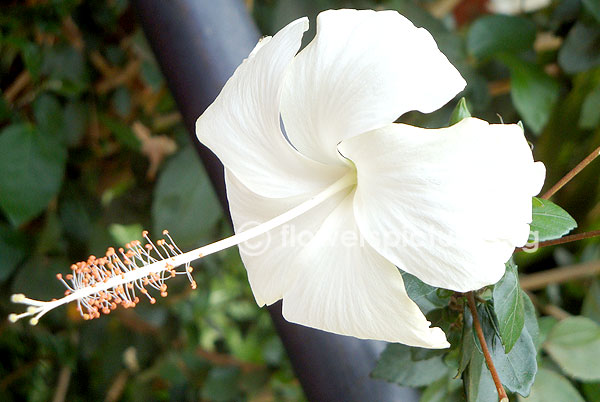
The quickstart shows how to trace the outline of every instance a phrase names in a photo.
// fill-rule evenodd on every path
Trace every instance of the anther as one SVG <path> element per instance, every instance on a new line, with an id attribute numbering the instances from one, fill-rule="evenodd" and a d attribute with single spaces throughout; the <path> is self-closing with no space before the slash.
<path id="1" fill-rule="evenodd" d="M 19 303 L 23 302 L 26 298 L 24 294 L 13 294 L 11 297 L 11 301 L 14 303 Z"/>
<path id="2" fill-rule="evenodd" d="M 135 296 L 136 290 L 147 296 L 151 304 L 155 304 L 156 300 L 144 286 L 151 286 L 159 291 L 162 297 L 168 296 L 166 280 L 179 274 L 186 274 L 193 289 L 198 286 L 190 274 L 193 270 L 187 261 L 179 271 L 170 262 L 176 261 L 175 257 L 184 253 L 175 245 L 167 230 L 163 230 L 166 239 L 159 239 L 154 245 L 148 236 L 148 232 L 144 231 L 142 235 L 146 240 L 145 244 L 136 239 L 126 244 L 126 248 L 118 248 L 118 255 L 114 248 L 108 248 L 104 256 L 98 257 L 91 255 L 85 260 L 70 265 L 71 272 L 65 275 L 59 273 L 55 276 L 66 288 L 64 294 L 68 299 L 53 300 L 48 302 L 29 299 L 24 294 L 15 294 L 11 296 L 11 302 L 27 304 L 26 312 L 19 314 L 10 314 L 7 319 L 12 323 L 29 316 L 30 325 L 36 325 L 41 317 L 52 309 L 71 300 L 78 300 L 77 308 L 84 320 L 90 320 L 109 313 L 120 305 L 124 308 L 134 308 L 140 301 L 139 297 Z M 156 263 L 156 267 L 151 269 L 144 268 Z M 161 266 L 160 261 L 164 261 Z M 163 250 L 164 254 L 159 249 Z"/>

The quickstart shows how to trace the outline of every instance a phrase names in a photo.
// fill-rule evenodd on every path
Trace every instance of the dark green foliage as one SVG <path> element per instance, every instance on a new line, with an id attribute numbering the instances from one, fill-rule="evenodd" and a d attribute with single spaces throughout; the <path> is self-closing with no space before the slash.
<path id="1" fill-rule="evenodd" d="M 7 296 L 18 290 L 37 298 L 59 297 L 63 290 L 54 277 L 73 262 L 139 236 L 139 228 L 169 229 L 182 248 L 218 239 L 230 232 L 206 176 L 195 156 L 158 67 L 135 22 L 129 1 L 70 0 L 42 2 L 9 2 L 0 14 L 0 287 L 2 318 L 14 309 Z M 173 281 L 170 298 L 85 323 L 72 306 L 48 314 L 38 327 L 2 325 L 0 332 L 0 401 L 52 401 L 60 376 L 70 375 L 65 401 L 104 400 L 109 390 L 122 400 L 303 400 L 303 395 L 265 310 L 256 307 L 237 253 L 233 250 L 206 259 L 193 271 L 200 288 L 192 293 L 182 281 Z M 441 49 L 469 83 L 460 99 L 427 116 L 413 111 L 400 117 L 401 122 L 427 127 L 443 127 L 472 115 L 494 123 L 523 121 L 526 135 L 533 141 L 535 159 L 546 163 L 548 188 L 600 144 L 600 10 L 595 0 L 557 0 L 545 9 L 516 16 L 485 14 L 473 0 L 462 1 L 450 12 L 440 9 L 441 2 L 413 0 L 246 0 L 264 34 L 272 34 L 295 18 L 309 15 L 312 29 L 305 37 L 306 45 L 315 29 L 315 15 L 324 8 L 393 8 L 432 34 Z M 536 306 L 519 286 L 518 276 L 564 265 L 598 261 L 600 248 L 595 240 L 550 251 L 514 255 L 520 272 L 512 262 L 499 283 L 476 292 L 481 323 L 498 372 L 513 401 L 531 392 L 527 401 L 555 402 L 597 400 L 600 392 L 598 367 L 600 300 L 599 281 L 575 280 L 535 292 Z M 449 350 L 431 351 L 390 344 L 372 375 L 398 384 L 423 388 L 422 401 L 492 401 L 497 394 L 472 326 L 472 318 L 462 295 L 427 285 L 412 275 L 402 274 L 408 294 L 434 324 L 444 330 L 452 346 Z M 558 239 L 579 226 L 580 231 L 599 229 L 600 163 L 594 162 L 550 201 L 533 198 L 532 240 Z M 151 134 L 178 148 L 174 154 L 166 152 L 154 167 L 134 123 L 139 121 Z M 547 315 L 546 306 L 558 307 L 575 317 L 560 321 Z M 125 377 L 124 388 L 116 386 Z"/>
<path id="2" fill-rule="evenodd" d="M 197 246 L 220 238 L 229 231 L 224 215 L 183 127 L 173 101 L 135 19 L 135 14 L 128 1 L 70 1 L 8 2 L 0 14 L 0 296 L 1 320 L 18 309 L 8 298 L 15 291 L 44 300 L 62 296 L 64 288 L 54 276 L 67 273 L 71 264 L 93 254 L 103 254 L 108 246 L 119 246 L 141 236 L 141 229 L 169 230 L 180 247 Z M 0 401 L 47 401 L 55 399 L 61 382 L 67 378 L 64 401 L 111 400 L 134 401 L 187 400 L 236 401 L 257 398 L 293 401 L 304 399 L 266 310 L 258 308 L 248 287 L 245 271 L 234 249 L 196 264 L 194 274 L 199 289 L 191 291 L 185 281 L 173 280 L 169 285 L 170 297 L 151 306 L 143 302 L 134 310 L 118 311 L 100 320 L 83 322 L 73 304 L 47 314 L 36 328 L 22 322 L 12 325 L 4 321 L 0 330 Z M 136 122 L 149 132 L 150 140 L 161 141 L 152 154 L 143 147 L 149 144 Z"/>
<path id="3" fill-rule="evenodd" d="M 489 15 L 477 19 L 471 26 L 467 35 L 467 48 L 471 54 L 479 59 L 483 59 L 503 53 L 517 53 L 528 50 L 532 47 L 535 39 L 536 31 L 535 24 L 527 18 L 504 15 Z"/>
<path id="4" fill-rule="evenodd" d="M 66 150 L 56 135 L 26 124 L 14 124 L 3 129 L 0 133 L 0 186 L 0 206 L 12 224 L 18 226 L 30 220 L 40 214 L 57 194 L 63 181 L 66 158 Z"/>
<path id="5" fill-rule="evenodd" d="M 449 299 L 452 293 L 444 290 L 433 287 L 423 282 L 416 277 L 406 272 L 402 272 L 405 287 L 409 296 L 419 307 L 424 314 L 426 314 L 436 309 L 442 308 L 447 306 L 449 302 Z"/>
<path id="6" fill-rule="evenodd" d="M 442 358 L 443 352 L 418 348 L 413 348 L 399 344 L 390 344 L 381 355 L 376 367 L 372 373 L 373 377 L 396 383 L 404 386 L 415 387 L 427 385 L 437 380 L 446 375 L 448 369 Z"/>

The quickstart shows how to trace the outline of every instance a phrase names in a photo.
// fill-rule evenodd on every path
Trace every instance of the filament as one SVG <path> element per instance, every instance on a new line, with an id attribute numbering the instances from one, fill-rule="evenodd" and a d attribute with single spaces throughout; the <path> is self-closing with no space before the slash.
<path id="1" fill-rule="evenodd" d="M 168 296 L 166 280 L 181 274 L 186 274 L 193 289 L 198 286 L 191 275 L 192 269 L 189 261 L 178 264 L 179 270 L 173 264 L 178 256 L 183 254 L 173 241 L 167 230 L 164 230 L 165 239 L 160 239 L 155 244 L 149 239 L 147 231 L 141 232 L 146 244 L 137 240 L 127 243 L 124 248 L 109 248 L 104 256 L 99 258 L 91 254 L 86 260 L 71 265 L 71 273 L 64 276 L 60 273 L 55 276 L 66 288 L 63 299 L 47 302 L 30 299 L 21 294 L 12 295 L 11 300 L 16 303 L 29 305 L 25 313 L 9 315 L 9 320 L 15 322 L 22 318 L 31 317 L 30 322 L 34 326 L 44 314 L 60 305 L 76 300 L 78 310 L 83 318 L 87 320 L 97 318 L 104 314 L 108 314 L 119 306 L 126 308 L 135 307 L 140 301 L 140 297 L 148 299 L 152 305 L 157 300 L 149 294 L 149 288 L 155 289 L 163 297 Z"/>
<path id="2" fill-rule="evenodd" d="M 19 314 L 10 314 L 8 318 L 11 323 L 30 316 L 30 325 L 36 325 L 41 317 L 50 310 L 76 300 L 78 311 L 85 320 L 98 318 L 103 314 L 108 314 L 119 306 L 126 308 L 133 308 L 144 298 L 153 304 L 157 301 L 148 291 L 155 290 L 164 298 L 168 295 L 166 280 L 179 275 L 186 275 L 193 290 L 198 286 L 191 274 L 193 270 L 189 263 L 205 256 L 245 242 L 263 234 L 291 220 L 317 206 L 339 192 L 356 184 L 356 175 L 350 172 L 318 194 L 297 206 L 274 218 L 252 228 L 216 242 L 185 253 L 176 245 L 167 230 L 163 231 L 164 238 L 154 242 L 149 238 L 147 230 L 142 233 L 145 243 L 135 240 L 116 250 L 111 246 L 103 257 L 89 256 L 88 259 L 71 265 L 71 273 L 65 275 L 57 274 L 57 278 L 66 288 L 63 298 L 50 301 L 41 301 L 29 298 L 22 294 L 13 294 L 10 300 L 14 303 L 28 305 L 26 311 Z"/>

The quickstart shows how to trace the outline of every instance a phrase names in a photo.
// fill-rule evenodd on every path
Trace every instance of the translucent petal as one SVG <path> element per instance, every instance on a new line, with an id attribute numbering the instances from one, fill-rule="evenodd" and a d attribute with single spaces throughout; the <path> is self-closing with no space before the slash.
<path id="1" fill-rule="evenodd" d="M 427 113 L 439 109 L 465 87 L 466 83 L 459 73 L 439 50 L 432 36 L 424 29 L 415 27 L 409 20 L 394 11 L 350 10 L 325 11 L 318 16 L 316 37 L 292 62 L 290 74 L 286 77 L 281 106 L 282 118 L 290 141 L 302 153 L 316 160 L 327 163 L 340 163 L 336 153 L 336 146 L 341 140 L 391 123 L 404 113 L 411 110 L 419 110 Z"/>
<path id="2" fill-rule="evenodd" d="M 359 232 L 353 217 L 353 194 L 349 194 L 323 222 L 320 229 L 292 263 L 298 273 L 283 297 L 283 315 L 289 321 L 330 332 L 362 338 L 398 342 L 413 346 L 433 348 L 450 347 L 441 328 L 433 328 L 406 292 L 401 274 L 395 266 L 379 254 L 367 243 L 361 240 Z"/>
<path id="3" fill-rule="evenodd" d="M 241 64 L 227 83 L 215 101 L 196 122 L 196 130 L 199 140 L 216 154 L 224 165 L 229 169 L 254 192 L 271 197 L 286 197 L 310 192 L 334 181 L 338 175 L 335 168 L 326 167 L 299 154 L 287 141 L 281 132 L 279 111 L 282 83 L 290 63 L 300 46 L 302 36 L 308 25 L 308 19 L 302 18 L 288 25 L 273 37 L 263 39 L 247 59 Z"/>
<path id="4" fill-rule="evenodd" d="M 430 285 L 461 291 L 469 291 L 497 282 L 504 273 L 504 264 L 510 257 L 516 247 L 521 246 L 527 241 L 531 219 L 531 198 L 540 191 L 545 175 L 544 165 L 533 161 L 531 150 L 520 127 L 516 125 L 491 125 L 472 117 L 448 128 L 438 129 L 422 129 L 406 125 L 394 124 L 345 141 L 339 145 L 339 151 L 357 165 L 358 181 L 354 205 L 355 215 L 362 234 L 376 250 L 400 268 L 418 277 Z"/>
<path id="5" fill-rule="evenodd" d="M 379 339 L 418 346 L 441 348 L 448 346 L 442 331 L 437 328 L 429 328 L 429 323 L 407 295 L 399 270 L 363 242 L 357 242 L 359 233 L 354 221 L 350 189 L 335 196 L 285 225 L 240 246 L 240 251 L 254 295 L 259 305 L 270 304 L 284 298 L 284 316 L 290 321 L 328 331 L 362 338 Z M 266 198 L 249 191 L 229 170 L 226 175 L 229 202 L 236 233 L 252 227 L 288 210 L 306 200 L 308 196 L 273 199 Z"/>
<path id="6" fill-rule="evenodd" d="M 239 246 L 240 254 L 248 273 L 248 278 L 256 300 L 260 306 L 272 304 L 283 297 L 283 291 L 289 287 L 289 283 L 296 274 L 295 267 L 292 263 L 307 242 L 312 238 L 319 228 L 322 222 L 344 198 L 350 190 L 333 197 L 317 207 L 298 217 L 286 224 Z M 226 171 L 227 192 L 230 210 L 236 233 L 249 229 L 273 218 L 289 210 L 310 198 L 311 194 L 277 199 L 264 197 L 252 192 L 246 187 L 230 171 Z"/>

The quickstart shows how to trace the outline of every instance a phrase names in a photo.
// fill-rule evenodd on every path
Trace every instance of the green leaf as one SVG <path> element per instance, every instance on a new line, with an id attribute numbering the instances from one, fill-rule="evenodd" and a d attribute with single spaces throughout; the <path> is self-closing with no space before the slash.
<path id="1" fill-rule="evenodd" d="M 585 396 L 588 401 L 600 401 L 600 383 L 583 383 L 582 385 L 582 389 Z"/>
<path id="2" fill-rule="evenodd" d="M 111 224 L 108 229 L 110 234 L 113 238 L 117 245 L 121 246 L 125 244 L 134 240 L 142 240 L 142 234 L 143 228 L 141 224 L 136 223 L 136 224 L 125 225 L 117 224 Z"/>
<path id="3" fill-rule="evenodd" d="M 17 231 L 6 225 L 0 224 L 0 282 L 5 281 L 11 274 L 19 263 L 21 263 L 27 254 L 28 244 L 26 236 L 22 233 Z"/>
<path id="4" fill-rule="evenodd" d="M 595 18 L 598 23 L 600 23 L 600 1 L 596 0 L 582 0 L 582 2 L 586 10 Z"/>
<path id="5" fill-rule="evenodd" d="M 6 100 L 1 90 L 0 91 L 0 124 L 7 120 L 11 117 L 12 112 L 10 106 Z"/>
<path id="6" fill-rule="evenodd" d="M 400 344 L 389 344 L 381 355 L 377 364 L 371 375 L 375 378 L 383 379 L 389 382 L 393 382 L 403 386 L 416 387 L 428 385 L 437 380 L 446 374 L 448 370 L 439 351 L 417 348 L 412 348 L 408 346 Z M 425 354 L 426 358 L 419 356 L 419 361 L 415 357 L 416 354 Z"/>
<path id="7" fill-rule="evenodd" d="M 502 15 L 489 15 L 477 19 L 471 26 L 467 34 L 467 50 L 474 56 L 479 59 L 484 59 L 504 52 L 513 53 L 518 53 L 532 48 L 535 39 L 536 31 L 535 25 L 531 20 L 521 17 Z"/>
<path id="8" fill-rule="evenodd" d="M 36 81 L 39 77 L 43 60 L 43 55 L 41 50 L 39 46 L 32 42 L 25 42 L 21 47 L 21 53 L 27 70 Z"/>
<path id="9" fill-rule="evenodd" d="M 528 398 L 519 397 L 519 401 L 534 402 L 584 402 L 584 400 L 572 384 L 563 376 L 545 368 L 540 368 L 536 376 L 536 380 L 531 389 L 531 392 Z"/>
<path id="10" fill-rule="evenodd" d="M 66 236 L 72 241 L 86 246 L 90 241 L 92 233 L 98 233 L 93 229 L 92 220 L 89 212 L 94 212 L 96 204 L 87 204 L 81 194 L 75 188 L 71 187 L 62 193 L 61 202 L 59 208 L 60 219 Z"/>
<path id="11" fill-rule="evenodd" d="M 240 376 L 240 370 L 236 367 L 215 367 L 210 370 L 202 388 L 202 398 L 207 400 L 216 401 L 226 401 L 239 400 L 239 394 L 238 383 Z"/>
<path id="12" fill-rule="evenodd" d="M 82 52 L 79 51 L 68 45 L 55 45 L 44 49 L 43 60 L 41 68 L 42 74 L 48 75 L 51 80 L 49 87 L 62 94 L 69 95 L 76 95 L 82 92 L 89 83 L 89 73 Z"/>
<path id="13" fill-rule="evenodd" d="M 175 240 L 182 246 L 187 245 L 195 245 L 203 238 L 208 236 L 222 216 L 222 210 L 209 180 L 192 147 L 187 147 L 175 155 L 167 162 L 155 188 L 152 209 L 153 227 L 157 233 L 167 228 Z"/>
<path id="14" fill-rule="evenodd" d="M 468 117 L 471 117 L 471 114 L 468 108 L 466 100 L 463 96 L 459 101 L 452 113 L 449 121 L 449 125 L 453 125 Z"/>
<path id="15" fill-rule="evenodd" d="M 58 192 L 62 183 L 66 160 L 66 150 L 54 137 L 47 135 L 42 135 L 30 126 L 24 125 L 12 125 L 0 132 L 0 183 L 0 206 L 14 226 L 20 225 L 35 217 L 45 209 L 48 203 Z"/>
<path id="16" fill-rule="evenodd" d="M 419 401 L 422 402 L 460 402 L 464 400 L 461 390 L 462 388 L 462 380 L 456 379 L 446 376 L 445 376 L 430 384 L 423 392 Z"/>
<path id="17" fill-rule="evenodd" d="M 525 396 L 529 394 L 531 386 L 533 383 L 537 369 L 536 350 L 532 339 L 525 326 L 519 338 L 509 353 L 505 353 L 502 343 L 496 332 L 495 326 L 493 322 L 494 317 L 486 309 L 479 307 L 478 311 L 486 342 L 499 376 L 502 383 L 509 391 L 518 393 Z M 476 341 L 477 348 L 473 348 L 472 362 L 477 361 L 474 357 L 479 356 L 483 358 L 478 339 Z"/>
<path id="18" fill-rule="evenodd" d="M 533 197 L 532 217 L 533 221 L 530 225 L 530 232 L 531 230 L 530 240 L 543 241 L 548 240 L 557 239 L 568 233 L 573 229 L 577 227 L 577 222 L 563 209 L 550 201 L 535 197 Z"/>
<path id="19" fill-rule="evenodd" d="M 593 281 L 593 282 L 589 290 L 584 299 L 581 314 L 586 317 L 591 319 L 600 324 L 600 281 L 597 279 Z"/>
<path id="20" fill-rule="evenodd" d="M 24 263 L 19 269 L 12 284 L 12 291 L 15 293 L 23 293 L 32 298 L 42 300 L 49 300 L 53 298 L 60 297 L 64 292 L 65 288 L 56 278 L 56 274 L 60 272 L 65 273 L 69 268 L 70 262 L 63 258 L 49 258 L 35 255 Z M 64 315 L 64 311 L 59 314 Z"/>
<path id="21" fill-rule="evenodd" d="M 61 222 L 57 215 L 56 211 L 50 209 L 45 215 L 44 225 L 38 236 L 35 251 L 38 255 L 64 255 L 66 252 L 66 243 L 63 234 L 63 230 Z"/>
<path id="22" fill-rule="evenodd" d="M 88 111 L 87 107 L 83 102 L 77 101 L 72 101 L 67 103 L 64 109 L 64 120 L 62 136 L 65 138 L 67 145 L 74 146 L 78 144 L 85 133 L 87 128 Z"/>
<path id="23" fill-rule="evenodd" d="M 523 330 L 519 338 L 509 353 L 505 354 L 504 349 L 499 339 L 487 337 L 490 348 L 491 355 L 503 385 L 512 392 L 516 392 L 525 396 L 529 394 L 532 385 L 537 371 L 536 350 L 532 339 L 527 330 Z"/>
<path id="24" fill-rule="evenodd" d="M 587 95 L 582 106 L 579 121 L 579 127 L 582 129 L 594 129 L 600 122 L 600 113 L 598 112 L 600 109 L 600 85 L 592 91 Z"/>
<path id="25" fill-rule="evenodd" d="M 539 337 L 537 345 L 539 345 L 538 350 L 539 350 L 547 338 L 549 334 L 552 329 L 556 325 L 558 321 L 556 318 L 549 316 L 543 316 L 538 320 L 539 328 Z"/>
<path id="26" fill-rule="evenodd" d="M 600 326 L 595 322 L 585 317 L 578 316 L 568 318 L 557 323 L 550 332 L 544 344 L 544 348 L 552 358 L 561 368 L 567 374 L 583 381 L 600 381 Z"/>
<path id="27" fill-rule="evenodd" d="M 485 362 L 484 356 L 475 348 L 474 348 L 472 357 L 468 367 L 463 376 L 464 386 L 468 402 L 486 402 L 498 400 L 498 394 L 490 372 Z"/>
<path id="28" fill-rule="evenodd" d="M 132 105 L 131 95 L 129 90 L 124 87 L 118 87 L 114 92 L 112 98 L 112 102 L 116 111 L 120 117 L 125 118 L 131 113 Z"/>
<path id="29" fill-rule="evenodd" d="M 559 86 L 557 81 L 548 75 L 536 65 L 525 62 L 515 57 L 504 56 L 502 59 L 509 67 L 511 71 L 511 97 L 515 107 L 525 122 L 535 134 L 539 134 L 544 129 L 559 98 Z"/>
<path id="30" fill-rule="evenodd" d="M 53 95 L 49 93 L 43 93 L 37 97 L 33 105 L 33 110 L 38 129 L 43 135 L 50 135 L 54 137 L 62 139 L 68 146 L 73 146 L 77 144 L 85 132 L 87 124 L 87 110 L 84 104 L 78 101 L 70 101 L 63 107 L 57 98 Z"/>
<path id="31" fill-rule="evenodd" d="M 141 148 L 141 144 L 139 139 L 135 135 L 133 131 L 129 126 L 118 120 L 107 115 L 101 114 L 99 116 L 99 120 L 106 128 L 110 130 L 120 144 L 130 149 L 137 151 Z"/>
<path id="32" fill-rule="evenodd" d="M 141 66 L 141 76 L 148 85 L 155 91 L 159 91 L 164 82 L 164 79 L 158 66 L 155 60 L 144 60 Z"/>
<path id="33" fill-rule="evenodd" d="M 465 370 L 468 366 L 473 355 L 473 351 L 475 343 L 474 334 L 472 326 L 472 317 L 467 306 L 465 305 L 463 313 L 463 327 L 461 339 L 461 346 L 459 358 L 459 364 L 458 371 L 456 377 L 460 376 Z"/>
<path id="34" fill-rule="evenodd" d="M 600 27 L 579 20 L 570 30 L 558 54 L 558 64 L 568 73 L 573 74 L 590 69 L 600 64 L 600 52 L 598 52 L 600 44 Z"/>
<path id="35" fill-rule="evenodd" d="M 442 308 L 448 305 L 450 294 L 443 294 L 441 290 L 423 282 L 415 276 L 402 271 L 401 273 L 404 281 L 405 288 L 409 297 L 416 303 L 424 314 L 427 314 L 435 309 Z"/>
<path id="36" fill-rule="evenodd" d="M 43 93 L 37 97 L 33 105 L 33 112 L 40 134 L 53 136 L 57 138 L 61 137 L 64 124 L 63 112 L 61 104 L 55 96 L 48 93 Z"/>
<path id="37" fill-rule="evenodd" d="M 494 305 L 494 311 L 498 321 L 498 326 L 503 345 L 506 353 L 509 353 L 521 335 L 524 324 L 524 305 L 518 280 L 518 273 L 516 265 L 511 261 L 506 264 L 506 271 L 503 277 L 494 287 L 493 293 Z"/>
<path id="38" fill-rule="evenodd" d="M 521 290 L 521 297 L 523 301 L 524 311 L 524 329 L 528 332 L 531 337 L 534 344 L 537 350 L 540 343 L 540 330 L 536 313 L 535 308 L 531 300 L 525 291 Z"/>

